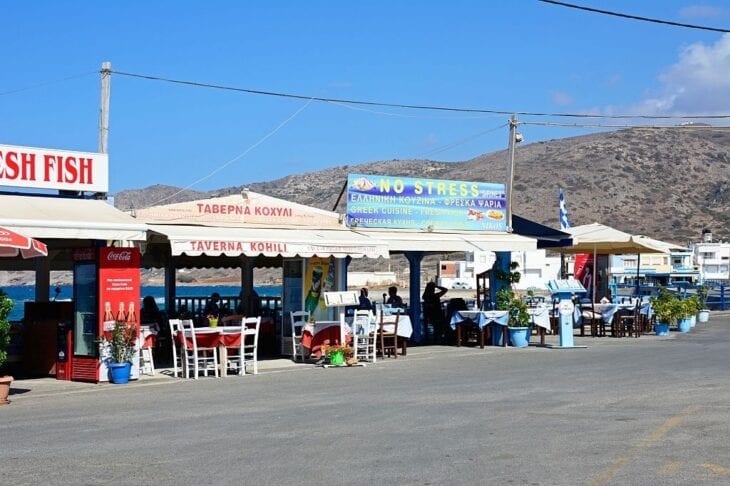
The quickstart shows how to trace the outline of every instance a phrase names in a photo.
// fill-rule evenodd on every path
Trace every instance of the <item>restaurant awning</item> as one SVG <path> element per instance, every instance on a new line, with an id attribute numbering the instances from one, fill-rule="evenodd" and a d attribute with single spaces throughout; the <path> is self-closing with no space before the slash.
<path id="1" fill-rule="evenodd" d="M 554 248 L 572 245 L 572 237 L 570 234 L 533 221 L 515 214 L 513 214 L 512 218 L 513 229 L 514 233 L 522 236 L 526 236 L 537 239 L 537 248 Z"/>
<path id="2" fill-rule="evenodd" d="M 356 258 L 364 257 L 373 258 L 381 257 L 388 258 L 388 246 L 374 238 L 356 233 L 346 229 L 325 229 L 242 227 L 175 225 L 165 225 L 151 224 L 150 230 L 164 236 L 169 240 L 172 256 L 186 255 L 191 256 L 207 255 L 212 256 L 256 256 L 309 257 L 313 256 L 342 258 L 348 256 Z"/>
<path id="3" fill-rule="evenodd" d="M 34 238 L 49 239 L 114 240 L 142 241 L 146 239 L 147 226 L 102 200 L 78 199 L 41 196 L 11 195 L 0 195 L 0 225 L 17 232 L 25 234 Z"/>
<path id="4" fill-rule="evenodd" d="M 432 232 L 401 230 L 372 230 L 358 229 L 357 233 L 385 242 L 391 252 L 400 253 L 408 251 L 418 251 L 434 253 L 455 252 L 491 251 L 523 251 L 536 249 L 536 239 L 509 233 L 459 232 Z"/>

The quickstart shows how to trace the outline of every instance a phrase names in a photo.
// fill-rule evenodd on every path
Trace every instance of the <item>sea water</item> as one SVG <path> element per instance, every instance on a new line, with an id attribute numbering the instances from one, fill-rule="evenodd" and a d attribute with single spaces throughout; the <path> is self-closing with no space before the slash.
<path id="1" fill-rule="evenodd" d="M 6 286 L 1 288 L 15 303 L 8 320 L 13 321 L 21 320 L 24 313 L 24 301 L 35 301 L 35 286 Z M 221 296 L 238 296 L 241 290 L 240 286 L 177 286 L 176 291 L 178 297 L 195 296 L 206 297 L 217 291 Z M 148 295 L 153 296 L 161 309 L 164 309 L 164 286 L 141 286 L 141 298 Z M 71 285 L 59 285 L 60 292 L 56 294 L 54 286 L 50 290 L 49 300 L 71 300 L 73 292 Z M 281 286 L 253 286 L 260 297 L 269 297 L 280 296 L 282 291 Z"/>

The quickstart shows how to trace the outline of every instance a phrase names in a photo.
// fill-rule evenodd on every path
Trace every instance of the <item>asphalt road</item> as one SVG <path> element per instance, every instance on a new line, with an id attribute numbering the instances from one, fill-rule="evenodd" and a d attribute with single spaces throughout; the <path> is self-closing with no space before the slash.
<path id="1" fill-rule="evenodd" d="M 710 324 L 700 324 L 688 334 L 665 337 L 575 339 L 589 348 L 560 350 L 531 347 L 527 349 L 429 347 L 411 348 L 408 357 L 359 368 L 323 369 L 309 366 L 227 379 L 174 380 L 162 379 L 128 385 L 83 386 L 51 392 L 15 394 L 13 404 L 0 408 L 0 484 L 379 484 L 594 484 L 730 484 L 730 317 L 714 317 Z"/>

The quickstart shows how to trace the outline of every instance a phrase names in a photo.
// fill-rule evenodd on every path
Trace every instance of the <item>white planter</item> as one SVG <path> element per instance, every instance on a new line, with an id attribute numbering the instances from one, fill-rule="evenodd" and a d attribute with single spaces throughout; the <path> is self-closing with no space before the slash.
<path id="1" fill-rule="evenodd" d="M 704 310 L 700 310 L 697 317 L 697 321 L 700 322 L 705 323 L 703 322 L 708 322 L 709 319 L 710 311 L 706 309 L 702 309 Z"/>

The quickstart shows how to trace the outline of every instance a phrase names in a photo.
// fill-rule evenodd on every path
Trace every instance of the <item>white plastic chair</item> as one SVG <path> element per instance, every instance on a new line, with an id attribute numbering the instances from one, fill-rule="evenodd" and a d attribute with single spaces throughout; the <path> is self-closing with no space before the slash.
<path id="1" fill-rule="evenodd" d="M 198 347 L 196 335 L 192 320 L 185 320 L 182 325 L 187 327 L 184 331 L 185 336 L 190 335 L 192 344 L 192 349 L 186 347 L 186 357 L 192 358 L 193 378 L 198 379 L 200 372 L 204 371 L 204 376 L 208 376 L 210 370 L 212 369 L 215 377 L 219 376 L 218 356 L 217 347 Z M 188 375 L 190 370 L 190 359 L 188 359 Z"/>
<path id="2" fill-rule="evenodd" d="M 376 344 L 377 324 L 372 313 L 368 310 L 356 310 L 353 317 L 352 326 L 353 340 L 352 340 L 354 356 L 358 361 L 367 361 L 376 362 Z"/>
<path id="3" fill-rule="evenodd" d="M 307 323 L 309 321 L 310 313 L 306 311 L 295 311 L 290 313 L 292 346 L 292 355 L 294 360 L 296 361 L 300 359 L 303 361 L 305 357 L 304 354 L 304 350 L 301 343 L 303 328 Z"/>
<path id="4" fill-rule="evenodd" d="M 182 356 L 184 356 L 184 351 L 180 349 L 180 355 L 178 355 L 178 346 L 181 346 L 178 340 L 178 334 L 182 332 L 181 323 L 180 319 L 169 319 L 172 355 L 173 371 L 173 377 L 178 377 L 178 372 L 182 375 Z M 177 370 L 180 366 L 180 371 Z"/>

